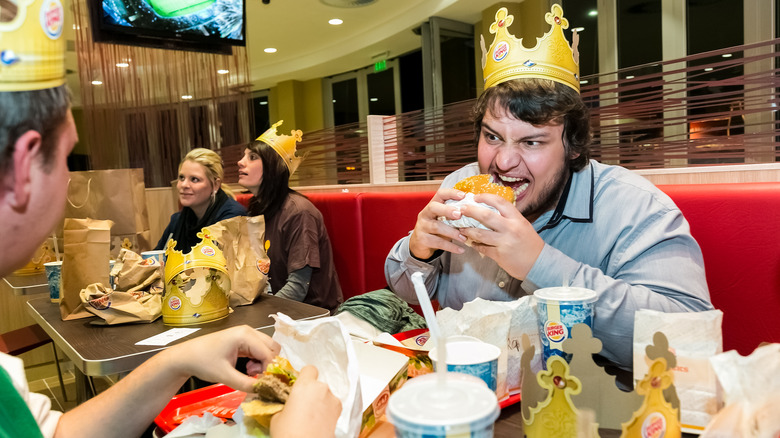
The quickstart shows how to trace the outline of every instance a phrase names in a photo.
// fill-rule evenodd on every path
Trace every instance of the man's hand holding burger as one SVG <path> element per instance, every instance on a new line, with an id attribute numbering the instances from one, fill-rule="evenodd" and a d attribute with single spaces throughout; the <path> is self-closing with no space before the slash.
<path id="1" fill-rule="evenodd" d="M 305 437 L 333 437 L 337 421 L 342 409 L 340 400 L 334 396 L 326 384 L 317 380 L 318 370 L 312 366 L 306 366 L 300 371 L 297 379 L 283 410 L 272 417 L 270 431 L 272 437 L 288 437 L 292 438 Z"/>

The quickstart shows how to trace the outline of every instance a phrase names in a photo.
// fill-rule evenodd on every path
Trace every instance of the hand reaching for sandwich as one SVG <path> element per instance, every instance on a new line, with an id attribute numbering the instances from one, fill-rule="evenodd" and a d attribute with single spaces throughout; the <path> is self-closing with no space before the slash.
<path id="1" fill-rule="evenodd" d="M 312 366 L 306 366 L 300 372 L 283 410 L 272 417 L 270 431 L 272 437 L 288 437 L 292 438 L 305 437 L 333 437 L 337 421 L 342 409 L 340 400 L 333 395 L 326 384 L 317 380 L 318 370 Z"/>

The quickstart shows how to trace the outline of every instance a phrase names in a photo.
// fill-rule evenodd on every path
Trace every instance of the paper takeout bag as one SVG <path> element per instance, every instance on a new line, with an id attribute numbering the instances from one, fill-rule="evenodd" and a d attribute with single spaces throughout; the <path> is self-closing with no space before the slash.
<path id="1" fill-rule="evenodd" d="M 680 401 L 680 420 L 683 426 L 701 430 L 708 423 L 721 406 L 721 396 L 716 375 L 709 361 L 711 357 L 722 352 L 722 323 L 723 313 L 719 310 L 695 312 L 670 313 L 645 309 L 635 312 L 633 355 L 635 381 L 643 378 L 648 371 L 648 364 L 644 354 L 647 346 L 653 344 L 653 337 L 656 332 L 661 332 L 666 336 L 670 349 L 676 355 L 677 364 L 672 370 L 674 374 L 674 385 Z"/>
<path id="2" fill-rule="evenodd" d="M 102 170 L 70 172 L 65 217 L 70 218 L 89 218 L 113 221 L 114 225 L 111 231 L 111 255 L 115 258 L 123 247 L 139 253 L 152 249 L 150 225 L 147 210 L 143 169 L 111 169 Z"/>
<path id="3" fill-rule="evenodd" d="M 129 249 L 122 248 L 115 262 L 112 272 L 114 276 L 115 289 L 119 291 L 128 292 L 136 292 L 141 291 L 162 294 L 164 290 L 161 266 L 157 260 L 152 258 L 144 260 L 140 255 Z"/>
<path id="4" fill-rule="evenodd" d="M 128 323 L 152 322 L 161 316 L 161 294 L 142 291 L 134 292 L 127 292 L 115 291 L 100 283 L 95 283 L 80 291 L 80 297 L 88 312 L 104 320 L 105 325 Z"/>
<path id="5" fill-rule="evenodd" d="M 63 232 L 64 245 L 63 260 L 61 271 L 60 310 L 62 320 L 68 320 L 89 317 L 93 316 L 84 307 L 80 297 L 81 290 L 94 283 L 109 284 L 110 232 L 113 223 L 109 220 L 77 219 L 65 218 Z"/>
<path id="6" fill-rule="evenodd" d="M 238 306 L 252 304 L 265 290 L 268 283 L 268 273 L 270 265 L 270 260 L 263 246 L 265 239 L 265 228 L 264 215 L 252 217 L 240 216 L 226 219 L 208 227 L 211 233 L 212 239 L 220 245 L 227 262 L 228 271 L 231 281 L 231 289 L 229 297 L 231 306 Z"/>

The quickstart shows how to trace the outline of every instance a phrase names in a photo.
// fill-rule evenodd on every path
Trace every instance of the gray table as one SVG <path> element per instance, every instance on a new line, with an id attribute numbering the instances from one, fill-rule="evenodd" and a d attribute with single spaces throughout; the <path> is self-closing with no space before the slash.
<path id="1" fill-rule="evenodd" d="M 167 346 L 146 346 L 134 345 L 138 342 L 173 328 L 165 325 L 160 317 L 154 323 L 125 324 L 109 326 L 92 324 L 103 320 L 96 317 L 66 321 L 62 321 L 59 310 L 59 304 L 51 303 L 48 297 L 31 299 L 27 302 L 28 310 L 36 322 L 47 332 L 59 349 L 63 351 L 75 365 L 77 392 L 79 403 L 93 395 L 89 390 L 89 377 L 110 375 L 131 371 L 157 352 L 182 341 L 231 327 L 245 324 L 272 336 L 274 320 L 268 315 L 282 312 L 295 320 L 312 319 L 330 315 L 326 309 L 264 294 L 253 305 L 236 307 L 230 315 L 220 320 L 188 327 L 201 329 L 188 336 L 173 342 Z"/>
<path id="2" fill-rule="evenodd" d="M 44 293 L 49 294 L 49 288 L 45 272 L 40 274 L 28 275 L 16 275 L 12 274 L 3 278 L 3 280 L 13 291 L 16 296 L 38 294 Z"/>

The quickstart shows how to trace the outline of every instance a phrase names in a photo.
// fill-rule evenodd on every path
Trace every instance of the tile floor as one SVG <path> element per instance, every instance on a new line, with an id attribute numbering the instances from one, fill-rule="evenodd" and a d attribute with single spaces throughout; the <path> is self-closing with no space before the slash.
<path id="1" fill-rule="evenodd" d="M 72 362 L 68 361 L 61 361 L 60 365 L 61 367 L 67 400 L 64 399 L 57 374 L 57 369 L 53 362 L 25 368 L 26 373 L 29 386 L 31 391 L 47 395 L 52 401 L 52 408 L 59 411 L 66 412 L 76 406 L 76 388 Z M 101 392 L 116 382 L 116 376 L 109 376 L 104 378 L 93 378 L 97 393 Z"/>

